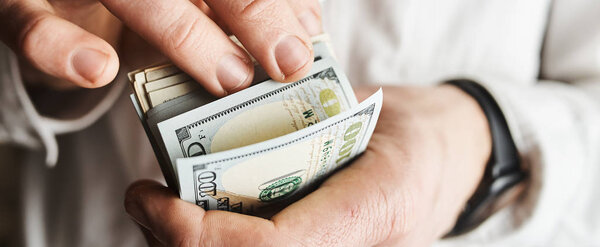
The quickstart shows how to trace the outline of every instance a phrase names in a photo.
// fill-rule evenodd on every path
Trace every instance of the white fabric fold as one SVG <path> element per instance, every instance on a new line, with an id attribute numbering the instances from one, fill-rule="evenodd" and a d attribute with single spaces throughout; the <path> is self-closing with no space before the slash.
<path id="1" fill-rule="evenodd" d="M 2 65 L 7 73 L 3 73 L 1 81 L 3 89 L 1 93 L 0 100 L 3 103 L 1 112 L 3 116 L 4 121 L 0 123 L 0 142 L 10 142 L 30 147 L 43 148 L 45 151 L 45 164 L 51 167 L 56 165 L 59 153 L 58 147 L 55 136 L 58 135 L 80 131 L 88 127 L 95 122 L 113 106 L 115 102 L 121 94 L 126 84 L 122 79 L 124 78 L 121 72 L 115 81 L 120 82 L 113 84 L 107 94 L 89 111 L 78 117 L 68 120 L 63 120 L 41 115 L 39 114 L 26 90 L 19 70 L 17 57 L 5 45 L 0 45 L 0 59 L 4 59 Z M 64 109 L 64 111 L 69 111 L 69 109 Z"/>

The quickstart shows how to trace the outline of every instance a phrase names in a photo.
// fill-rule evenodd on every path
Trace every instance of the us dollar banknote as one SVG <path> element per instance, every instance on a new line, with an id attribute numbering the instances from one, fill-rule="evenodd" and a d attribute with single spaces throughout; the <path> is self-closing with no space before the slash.
<path id="1" fill-rule="evenodd" d="M 325 58 L 315 63 L 308 76 L 301 80 L 293 83 L 285 84 L 273 81 L 267 81 L 230 96 L 163 121 L 157 124 L 162 146 L 172 166 L 178 158 L 195 157 L 224 151 L 265 141 L 294 132 L 319 123 L 324 120 L 355 107 L 358 103 L 348 80 L 332 58 Z"/>
<path id="2" fill-rule="evenodd" d="M 134 92 L 131 99 L 158 160 L 168 186 L 178 192 L 182 198 L 208 210 L 217 209 L 267 217 L 282 207 L 300 198 L 314 186 L 365 150 L 375 126 L 381 107 L 381 91 L 359 105 L 348 80 L 336 62 L 328 36 L 324 34 L 312 38 L 315 57 L 313 66 L 305 78 L 299 81 L 285 84 L 271 80 L 259 64 L 255 64 L 255 77 L 251 87 L 218 100 L 201 87 L 194 79 L 171 63 L 137 70 L 127 74 Z"/>
<path id="3" fill-rule="evenodd" d="M 317 182 L 364 151 L 374 130 L 382 105 L 382 92 L 380 90 L 359 105 L 319 123 L 287 135 L 235 149 L 192 158 L 177 158 L 177 171 L 179 179 L 181 198 L 208 210 L 223 210 L 252 215 L 264 216 L 274 213 L 272 209 L 297 199 L 296 195 L 302 195 Z"/>

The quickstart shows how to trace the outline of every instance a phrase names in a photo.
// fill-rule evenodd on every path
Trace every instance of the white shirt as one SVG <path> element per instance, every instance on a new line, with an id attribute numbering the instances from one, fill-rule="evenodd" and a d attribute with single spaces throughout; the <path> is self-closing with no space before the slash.
<path id="1" fill-rule="evenodd" d="M 506 117 L 524 164 L 531 172 L 531 180 L 524 199 L 496 214 L 473 232 L 461 237 L 436 243 L 441 246 L 579 246 L 600 245 L 600 193 L 595 190 L 600 184 L 600 3 L 589 0 L 485 0 L 329 0 L 322 5 L 326 31 L 331 35 L 338 59 L 354 84 L 419 85 L 433 85 L 452 78 L 463 77 L 473 78 L 487 87 L 499 103 Z M 81 112 L 67 121 L 39 115 L 23 87 L 15 58 L 3 45 L 0 52 L 0 142 L 24 146 L 30 150 L 22 165 L 20 198 L 22 203 L 23 235 L 25 244 L 33 246 L 125 246 L 145 244 L 141 234 L 125 213 L 122 204 L 124 191 L 128 184 L 139 178 L 161 179 L 161 175 L 147 139 L 128 99 L 125 78 L 121 76 L 108 88 L 87 98 L 89 103 L 60 110 L 66 112 Z M 61 96 L 48 96 L 49 104 L 55 103 Z"/>

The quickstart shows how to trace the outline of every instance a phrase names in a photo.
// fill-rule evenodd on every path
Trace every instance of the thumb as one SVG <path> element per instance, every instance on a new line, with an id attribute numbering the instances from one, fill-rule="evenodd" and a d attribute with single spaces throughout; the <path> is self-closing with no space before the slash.
<path id="1" fill-rule="evenodd" d="M 221 211 L 206 211 L 195 205 L 177 198 L 171 190 L 153 181 L 138 181 L 131 185 L 126 194 L 125 205 L 126 210 L 138 224 L 149 230 L 156 239 L 166 246 L 250 246 L 283 245 L 287 241 L 279 233 L 272 221 L 250 216 Z"/>
<path id="2" fill-rule="evenodd" d="M 69 81 L 81 87 L 94 88 L 104 86 L 114 79 L 118 71 L 119 61 L 116 52 L 107 42 L 72 23 L 53 14 L 53 9 L 46 3 L 36 0 L 25 0 L 21 1 L 0 1 L 0 23 L 6 26 L 0 29 L 0 38 L 10 47 L 35 67 L 41 71 L 55 77 Z"/>

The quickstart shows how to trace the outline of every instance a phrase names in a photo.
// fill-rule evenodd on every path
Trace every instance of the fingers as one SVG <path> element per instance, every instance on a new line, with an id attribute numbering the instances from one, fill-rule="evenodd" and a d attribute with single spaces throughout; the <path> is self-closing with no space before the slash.
<path id="1" fill-rule="evenodd" d="M 112 81 L 118 72 L 119 62 L 116 52 L 107 42 L 75 25 L 54 15 L 51 8 L 42 2 L 35 0 L 27 0 L 23 1 L 1 1 L 0 6 L 0 23 L 8 24 L 0 30 L 0 37 L 14 50 L 39 70 L 55 77 L 67 80 L 83 87 L 93 88 L 103 86 Z"/>
<path id="2" fill-rule="evenodd" d="M 315 36 L 323 32 L 321 14 L 321 10 L 319 2 L 316 0 L 288 0 L 289 5 L 291 6 L 299 21 L 310 36 Z"/>
<path id="3" fill-rule="evenodd" d="M 115 0 L 100 0 L 108 9 L 128 26 L 158 48 L 176 64 L 202 84 L 211 93 L 222 96 L 239 90 L 245 87 L 250 83 L 253 76 L 253 67 L 250 59 L 242 49 L 236 46 L 220 28 L 194 4 L 187 0 L 157 0 L 137 1 Z"/>
<path id="4" fill-rule="evenodd" d="M 274 226 L 270 221 L 254 217 L 219 211 L 211 211 L 207 212 L 195 205 L 181 200 L 174 195 L 172 191 L 153 181 L 140 181 L 131 185 L 126 194 L 125 206 L 128 213 L 141 225 L 148 229 L 157 240 L 167 246 L 263 246 L 267 243 L 275 245 L 278 241 L 271 236 L 276 236 Z"/>
<path id="5" fill-rule="evenodd" d="M 279 81 L 293 81 L 298 80 L 307 73 L 312 64 L 313 51 L 309 36 L 295 16 L 294 11 L 286 1 L 272 0 L 204 0 L 210 7 L 226 24 L 229 28 L 244 45 L 247 50 L 254 56 L 272 78 Z"/>

